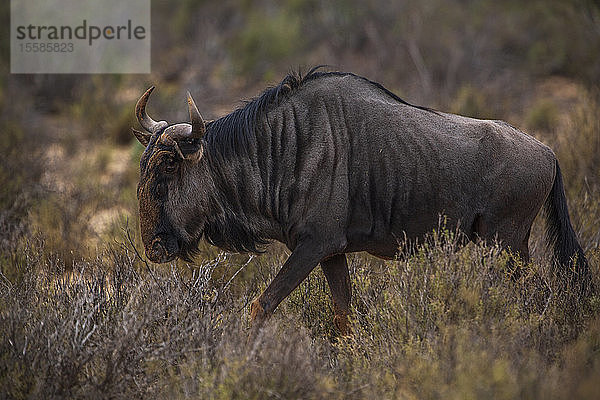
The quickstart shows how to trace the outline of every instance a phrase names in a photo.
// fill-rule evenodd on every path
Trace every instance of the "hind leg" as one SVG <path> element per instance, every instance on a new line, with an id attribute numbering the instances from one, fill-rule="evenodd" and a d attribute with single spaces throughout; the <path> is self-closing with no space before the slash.
<path id="1" fill-rule="evenodd" d="M 529 239 L 531 230 L 531 226 L 530 226 L 525 236 L 516 250 L 516 254 L 519 256 L 523 263 L 529 263 L 530 259 L 528 244 Z"/>
<path id="2" fill-rule="evenodd" d="M 517 280 L 521 277 L 523 265 L 529 263 L 530 257 L 528 244 L 531 228 L 530 224 L 527 229 L 523 231 L 511 232 L 510 236 L 504 238 L 499 235 L 502 247 L 509 252 L 510 256 L 507 266 L 511 277 L 513 280 Z"/>
<path id="3" fill-rule="evenodd" d="M 334 324 L 342 335 L 349 335 L 350 329 L 348 319 L 351 296 L 351 285 L 347 263 L 345 254 L 339 254 L 331 257 L 326 260 L 321 262 L 321 266 L 331 291 L 334 313 Z"/>
<path id="4" fill-rule="evenodd" d="M 521 277 L 522 271 L 522 266 L 530 261 L 528 242 L 531 228 L 530 227 L 524 238 L 519 240 L 515 245 L 509 247 L 508 249 L 511 255 L 508 266 L 511 273 L 511 277 L 513 280 L 517 280 Z"/>
<path id="5" fill-rule="evenodd" d="M 473 222 L 470 237 L 474 242 L 485 240 L 491 241 L 498 240 L 504 250 L 507 250 L 511 255 L 507 265 L 512 278 L 516 280 L 521 276 L 521 264 L 530 262 L 530 257 L 528 243 L 531 230 L 532 221 L 526 224 L 520 224 L 523 228 L 519 229 L 515 229 L 515 224 L 511 221 L 502 223 L 494 221 L 489 221 L 482 215 L 477 215 Z M 489 228 L 492 226 L 498 226 L 497 231 Z"/>

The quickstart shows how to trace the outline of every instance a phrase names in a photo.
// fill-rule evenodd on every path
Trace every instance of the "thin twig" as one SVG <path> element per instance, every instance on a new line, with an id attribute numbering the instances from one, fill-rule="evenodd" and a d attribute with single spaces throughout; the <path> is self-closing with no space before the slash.
<path id="1" fill-rule="evenodd" d="M 236 276 L 252 261 L 255 256 L 254 254 L 250 254 L 250 255 L 246 263 L 241 266 L 232 276 L 224 286 L 222 290 L 224 291 L 227 290 L 230 285 Z"/>
<path id="2" fill-rule="evenodd" d="M 13 289 L 12 288 L 12 283 L 0 270 L 0 277 L 3 278 L 4 281 L 2 281 L 3 285 L 9 290 Z"/>
<path id="3" fill-rule="evenodd" d="M 156 284 L 163 295 L 165 295 L 165 294 L 162 287 L 155 276 L 150 267 L 147 260 L 141 256 L 131 237 L 130 231 L 128 225 L 128 217 L 126 220 L 126 226 L 124 230 L 128 241 L 131 246 L 133 249 L 136 255 L 144 264 L 145 265 L 148 272 L 153 279 Z"/>

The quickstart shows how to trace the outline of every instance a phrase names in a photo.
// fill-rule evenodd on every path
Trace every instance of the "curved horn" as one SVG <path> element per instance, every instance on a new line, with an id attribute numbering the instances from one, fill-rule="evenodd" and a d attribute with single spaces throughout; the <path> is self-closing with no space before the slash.
<path id="1" fill-rule="evenodd" d="M 187 93 L 187 99 L 190 117 L 192 127 L 192 131 L 190 137 L 195 138 L 200 138 L 204 135 L 205 131 L 205 123 L 201 116 L 193 99 L 189 91 Z"/>
<path id="2" fill-rule="evenodd" d="M 135 111 L 138 121 L 143 128 L 148 132 L 153 133 L 162 128 L 168 125 L 165 121 L 161 121 L 157 122 L 148 116 L 145 110 L 146 105 L 149 97 L 153 90 L 154 90 L 155 86 L 152 86 L 141 96 L 136 105 Z"/>

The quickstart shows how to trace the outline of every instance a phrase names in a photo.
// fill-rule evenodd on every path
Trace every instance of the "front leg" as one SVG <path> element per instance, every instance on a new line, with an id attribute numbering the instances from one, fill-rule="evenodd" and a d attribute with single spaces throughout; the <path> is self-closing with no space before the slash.
<path id="1" fill-rule="evenodd" d="M 303 281 L 322 259 L 330 253 L 324 249 L 322 241 L 318 245 L 316 241 L 304 241 L 296 247 L 274 279 L 266 289 L 251 305 L 251 320 L 256 327 L 267 317 L 271 314 L 280 303 L 284 299 Z"/>
<path id="2" fill-rule="evenodd" d="M 345 336 L 351 333 L 348 317 L 350 312 L 351 290 L 351 283 L 345 254 L 337 254 L 321 262 L 321 266 L 331 291 L 334 313 L 334 324 L 341 334 Z"/>

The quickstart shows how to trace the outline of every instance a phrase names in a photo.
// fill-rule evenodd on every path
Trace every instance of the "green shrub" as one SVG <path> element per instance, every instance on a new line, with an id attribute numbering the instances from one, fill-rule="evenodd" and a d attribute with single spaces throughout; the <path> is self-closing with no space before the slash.
<path id="1" fill-rule="evenodd" d="M 451 108 L 451 112 L 462 115 L 477 118 L 491 118 L 491 114 L 486 103 L 486 97 L 479 88 L 477 89 L 469 85 L 465 85 L 460 88 L 455 98 L 450 107 Z"/>
<path id="2" fill-rule="evenodd" d="M 573 194 L 578 195 L 584 187 L 589 191 L 600 186 L 600 175 L 599 171 L 600 161 L 600 118 L 600 103 L 597 93 L 583 92 L 580 96 L 575 106 L 569 113 L 569 122 L 557 136 L 557 144 L 555 149 L 565 175 L 565 182 L 569 189 L 574 189 Z"/>
<path id="3" fill-rule="evenodd" d="M 542 99 L 533 105 L 525 117 L 526 125 L 530 130 L 552 132 L 557 128 L 559 112 L 558 108 L 551 100 Z"/>
<path id="4" fill-rule="evenodd" d="M 247 17 L 245 24 L 232 40 L 230 44 L 231 52 L 237 71 L 240 75 L 259 76 L 264 79 L 269 80 L 273 78 L 273 65 L 278 65 L 281 60 L 287 58 L 302 48 L 303 42 L 300 29 L 301 21 L 298 16 L 277 8 L 273 14 L 262 12 L 251 12 Z"/>

